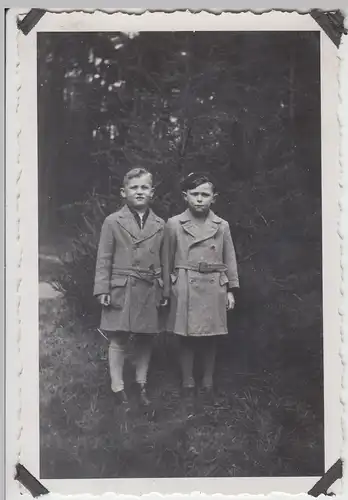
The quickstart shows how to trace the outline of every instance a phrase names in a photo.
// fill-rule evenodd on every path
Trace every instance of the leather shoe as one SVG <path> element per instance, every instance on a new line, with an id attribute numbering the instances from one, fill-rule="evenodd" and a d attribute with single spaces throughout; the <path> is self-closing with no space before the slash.
<path id="1" fill-rule="evenodd" d="M 150 401 L 148 398 L 147 394 L 146 387 L 144 384 L 140 384 L 140 400 L 141 404 L 145 406 L 149 406 L 150 405 Z"/>
<path id="2" fill-rule="evenodd" d="M 208 404 L 214 404 L 215 400 L 215 395 L 214 390 L 212 386 L 203 386 L 200 390 L 200 395 L 205 403 Z"/>
<path id="3" fill-rule="evenodd" d="M 122 390 L 115 393 L 115 400 L 117 405 L 128 405 L 128 399 L 126 394 L 124 390 Z"/>
<path id="4" fill-rule="evenodd" d="M 188 399 L 192 399 L 195 395 L 195 387 L 183 387 L 182 390 L 182 394 L 183 398 Z"/>

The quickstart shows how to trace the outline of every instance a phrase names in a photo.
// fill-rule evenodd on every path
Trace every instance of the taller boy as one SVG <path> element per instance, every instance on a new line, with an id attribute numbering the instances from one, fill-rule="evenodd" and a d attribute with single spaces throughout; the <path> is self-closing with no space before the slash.
<path id="1" fill-rule="evenodd" d="M 122 209 L 108 216 L 102 227 L 97 258 L 94 292 L 102 306 L 101 329 L 110 340 L 109 351 L 109 362 L 112 392 L 116 393 L 118 402 L 126 402 L 127 398 L 124 391 L 123 370 L 126 346 L 130 333 L 135 334 L 135 349 L 136 381 L 139 385 L 140 396 L 143 403 L 148 404 L 146 392 L 147 375 L 152 347 L 152 335 L 159 331 L 158 310 L 162 296 L 162 289 L 160 251 L 163 237 L 164 221 L 155 215 L 149 207 L 153 194 L 152 175 L 144 168 L 134 168 L 125 175 L 121 194 L 126 203 Z"/>

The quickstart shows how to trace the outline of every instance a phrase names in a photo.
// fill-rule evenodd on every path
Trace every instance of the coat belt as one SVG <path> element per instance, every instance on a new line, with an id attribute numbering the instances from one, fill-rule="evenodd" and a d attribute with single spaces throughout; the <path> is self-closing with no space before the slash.
<path id="1" fill-rule="evenodd" d="M 129 276 L 151 283 L 157 278 L 161 276 L 161 268 L 155 269 L 148 268 L 130 267 L 125 268 L 114 268 L 113 271 L 115 274 L 123 276 Z"/>
<path id="2" fill-rule="evenodd" d="M 176 269 L 183 269 L 190 270 L 202 273 L 227 272 L 227 267 L 225 264 L 219 263 L 209 263 L 202 261 L 203 262 L 193 263 L 189 262 L 186 264 L 180 264 L 175 266 Z"/>

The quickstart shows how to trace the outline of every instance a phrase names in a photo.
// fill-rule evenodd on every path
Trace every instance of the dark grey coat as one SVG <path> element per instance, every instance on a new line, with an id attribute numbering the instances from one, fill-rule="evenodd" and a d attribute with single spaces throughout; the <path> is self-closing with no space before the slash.
<path id="1" fill-rule="evenodd" d="M 227 334 L 227 313 L 226 308 L 228 287 L 232 288 L 239 287 L 236 257 L 228 222 L 220 218 L 210 211 L 204 225 L 198 227 L 194 223 L 190 210 L 168 220 L 165 230 L 162 261 L 163 265 L 164 295 L 170 297 L 170 311 L 168 321 L 167 330 L 185 336 L 198 336 Z M 226 270 L 207 274 L 203 274 L 197 271 L 179 268 L 188 263 L 198 264 L 200 262 L 212 263 L 226 266 Z"/>

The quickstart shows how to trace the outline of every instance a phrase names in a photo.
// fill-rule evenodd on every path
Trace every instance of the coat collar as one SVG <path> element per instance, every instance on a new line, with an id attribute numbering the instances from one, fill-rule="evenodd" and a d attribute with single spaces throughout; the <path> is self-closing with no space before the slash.
<path id="1" fill-rule="evenodd" d="M 194 218 L 190 210 L 186 209 L 183 213 L 179 215 L 179 218 L 180 222 L 184 223 L 189 221 L 194 222 Z M 222 219 L 215 214 L 212 210 L 209 210 L 208 217 L 207 215 L 206 222 L 214 222 L 218 224 L 221 223 Z"/>
<path id="2" fill-rule="evenodd" d="M 134 238 L 138 241 L 142 241 L 147 239 L 154 235 L 162 226 L 160 218 L 156 216 L 154 212 L 150 209 L 143 229 L 141 230 L 136 221 L 128 205 L 124 205 L 122 209 L 117 212 L 117 216 L 116 218 L 119 224 Z"/>
<path id="3" fill-rule="evenodd" d="M 194 219 L 189 209 L 188 209 L 179 216 L 179 220 L 185 232 L 191 235 L 194 239 L 190 244 L 190 246 L 201 242 L 214 236 L 217 232 L 220 226 L 222 219 L 215 215 L 213 211 L 210 210 L 207 217 L 204 225 L 198 226 L 194 223 Z"/>

